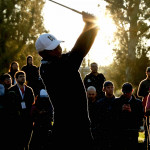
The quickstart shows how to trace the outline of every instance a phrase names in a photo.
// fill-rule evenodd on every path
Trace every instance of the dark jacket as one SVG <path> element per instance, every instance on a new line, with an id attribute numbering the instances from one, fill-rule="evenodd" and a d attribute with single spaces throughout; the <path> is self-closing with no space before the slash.
<path id="1" fill-rule="evenodd" d="M 84 87 L 80 74 L 78 70 L 81 64 L 84 57 L 88 52 L 97 32 L 97 28 L 94 28 L 82 34 L 77 41 L 77 43 L 71 51 L 67 53 L 62 55 L 61 59 L 53 58 L 47 60 L 43 60 L 40 69 L 40 73 L 45 85 L 51 100 L 54 107 L 54 134 L 56 138 L 56 142 L 61 143 L 63 148 L 63 144 L 65 149 L 71 149 L 67 143 L 73 144 L 77 148 L 82 147 L 86 144 L 91 140 L 90 125 L 90 121 L 88 116 L 87 101 L 86 93 Z"/>
<path id="2" fill-rule="evenodd" d="M 147 103 L 147 97 L 149 93 L 150 89 L 150 80 L 146 78 L 147 79 L 142 80 L 139 85 L 137 93 L 138 96 L 141 97 L 144 109 L 144 112 L 146 112 L 145 108 Z"/>
<path id="3" fill-rule="evenodd" d="M 98 117 L 97 111 L 96 107 L 97 109 L 97 103 L 96 99 L 93 103 L 91 100 L 88 100 L 88 107 L 89 115 L 91 122 L 91 128 L 95 128 L 97 120 L 97 115 Z"/>
<path id="4" fill-rule="evenodd" d="M 10 113 L 11 117 L 15 119 L 15 118 L 18 119 L 20 118 L 21 120 L 21 117 L 30 118 L 30 114 L 32 105 L 34 101 L 34 96 L 33 91 L 29 86 L 25 85 L 25 93 L 24 98 L 23 100 L 20 94 L 19 88 L 18 88 L 17 84 L 9 88 L 8 92 L 7 93 L 7 104 L 8 112 Z M 26 109 L 22 109 L 21 105 L 21 101 L 22 103 L 24 100 L 26 107 Z"/>
<path id="5" fill-rule="evenodd" d="M 147 96 L 148 96 L 150 88 L 150 80 L 149 79 L 145 79 L 141 81 L 139 85 L 137 94 L 138 96 L 143 98 Z"/>
<path id="6" fill-rule="evenodd" d="M 22 147 L 26 147 L 27 146 L 30 139 L 31 134 L 32 130 L 33 124 L 31 116 L 31 110 L 32 104 L 34 101 L 34 94 L 32 89 L 26 85 L 25 86 L 25 92 L 23 100 L 22 98 L 19 89 L 18 85 L 17 84 L 11 87 L 10 87 L 6 95 L 7 99 L 6 100 L 6 109 L 8 117 L 7 116 L 8 125 L 6 126 L 9 126 L 7 133 L 8 133 L 8 143 L 12 143 L 9 146 L 14 148 L 15 149 Z"/>
<path id="7" fill-rule="evenodd" d="M 51 103 L 49 97 L 40 97 L 40 95 L 38 95 L 37 100 L 36 98 L 35 102 L 32 107 L 31 114 L 34 124 L 33 128 L 32 137 L 30 141 L 30 149 L 41 150 L 48 150 L 49 148 L 49 143 L 51 143 L 52 139 L 51 135 L 52 131 L 53 121 L 53 108 Z"/>
<path id="8" fill-rule="evenodd" d="M 113 113 L 114 102 L 115 96 L 111 97 L 113 98 L 109 98 L 105 97 L 98 100 L 97 103 L 96 107 L 97 111 L 97 124 L 96 122 L 98 130 L 106 130 L 104 131 L 109 132 L 113 130 L 114 128 L 113 123 L 114 125 L 114 111 Z"/>
<path id="9" fill-rule="evenodd" d="M 103 74 L 101 73 L 100 73 L 96 76 L 91 73 L 87 75 L 86 75 L 84 79 L 84 84 L 86 88 L 86 89 L 90 86 L 94 86 L 95 87 L 97 91 L 97 95 L 99 95 L 96 97 L 100 98 L 104 97 L 104 92 L 102 91 L 103 85 L 103 84 L 105 81 L 106 80 Z"/>
<path id="10" fill-rule="evenodd" d="M 79 56 L 75 53 L 69 53 L 67 54 L 63 54 L 63 55 L 60 60 L 50 61 L 49 60 L 46 64 L 43 60 L 42 62 L 43 62 L 41 66 L 40 71 L 41 76 L 44 81 L 45 85 L 54 107 L 55 115 L 54 121 L 58 128 L 59 128 L 65 132 L 66 129 L 66 131 L 71 127 L 75 129 L 71 132 L 73 132 L 77 129 L 83 128 L 89 128 L 90 123 L 89 121 L 87 109 L 87 100 L 85 91 L 78 69 L 82 61 L 82 57 L 76 57 Z M 73 133 L 77 135 L 77 132 Z"/>
<path id="11" fill-rule="evenodd" d="M 37 66 L 33 65 L 26 65 L 22 67 L 22 72 L 23 70 L 26 74 L 26 77 L 27 85 L 31 87 L 33 89 L 34 93 L 35 97 L 36 96 L 38 95 L 40 90 L 43 88 L 45 88 L 43 84 L 43 82 L 41 78 L 40 77 L 39 72 L 39 68 Z"/>
<path id="12" fill-rule="evenodd" d="M 53 120 L 53 107 L 50 101 L 49 97 L 40 97 L 39 94 L 35 102 L 32 106 L 31 113 L 32 118 L 34 123 L 34 127 L 39 130 L 40 129 L 44 129 L 48 131 L 48 130 L 52 130 Z"/>
<path id="13" fill-rule="evenodd" d="M 131 100 L 127 99 L 122 95 L 121 97 L 116 99 L 115 102 L 115 107 L 117 119 L 117 123 L 118 129 L 123 130 L 136 130 L 138 133 L 139 127 L 143 125 L 144 109 L 143 108 L 142 101 L 136 98 L 132 95 L 132 96 Z M 122 106 L 125 104 L 129 104 L 131 108 L 131 112 L 122 111 Z"/>
<path id="14" fill-rule="evenodd" d="M 26 74 L 26 81 L 30 83 L 28 84 L 33 84 L 34 82 L 38 80 L 39 76 L 38 67 L 37 67 L 34 65 L 26 65 L 24 66 L 23 66 L 21 70 L 23 70 Z"/>

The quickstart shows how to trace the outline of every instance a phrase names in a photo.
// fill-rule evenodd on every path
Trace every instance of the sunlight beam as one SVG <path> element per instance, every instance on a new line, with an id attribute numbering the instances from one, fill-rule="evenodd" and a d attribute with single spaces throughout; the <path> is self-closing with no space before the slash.
<path id="1" fill-rule="evenodd" d="M 96 24 L 98 25 L 100 30 L 99 29 L 98 34 L 89 52 L 89 56 L 88 56 L 92 61 L 96 61 L 99 65 L 104 66 L 106 66 L 112 63 L 114 55 L 113 54 L 113 47 L 116 43 L 113 43 L 114 36 L 114 32 L 116 32 L 116 27 L 111 18 L 108 14 L 106 15 L 105 16 L 106 12 L 105 6 L 107 5 L 102 1 L 98 0 L 64 0 L 63 2 L 64 4 L 81 12 L 83 11 L 92 13 L 93 14 L 98 17 L 98 20 Z M 45 28 L 50 31 L 50 33 L 56 35 L 57 39 L 65 41 L 61 46 L 68 51 L 70 51 L 74 45 L 78 37 L 82 31 L 84 26 L 84 23 L 82 19 L 82 15 L 79 14 L 59 6 L 47 0 L 46 1 L 45 5 L 43 9 L 43 13 Z M 100 5 L 98 8 L 97 5 L 100 1 Z M 62 2 L 61 0 L 57 0 L 57 2 Z"/>

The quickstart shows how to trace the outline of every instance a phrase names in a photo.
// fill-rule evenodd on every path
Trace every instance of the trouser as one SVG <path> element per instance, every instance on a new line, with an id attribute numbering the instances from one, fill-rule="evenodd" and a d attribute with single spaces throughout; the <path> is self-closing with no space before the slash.
<path id="1" fill-rule="evenodd" d="M 116 149 L 114 150 L 119 150 L 121 149 L 117 149 L 116 141 L 117 137 L 116 133 L 111 130 L 95 130 L 95 131 L 93 130 L 94 141 L 95 149 L 98 150 L 109 150 Z"/>
<path id="2" fill-rule="evenodd" d="M 149 116 L 147 116 L 144 118 L 144 122 L 145 134 L 145 142 L 144 140 L 145 146 L 145 150 L 148 150 L 149 148 Z"/>
<path id="3" fill-rule="evenodd" d="M 119 133 L 118 144 L 121 150 L 129 150 L 138 149 L 138 130 L 136 131 L 137 130 L 133 131 L 135 130 L 131 131 L 133 130 L 129 131 L 131 130 L 127 131 L 129 130 L 126 130 L 122 131 Z"/>
<path id="4" fill-rule="evenodd" d="M 90 129 L 86 128 L 81 128 L 84 130 L 75 130 L 74 128 L 70 128 L 67 130 L 53 130 L 52 137 L 52 145 L 51 149 L 53 150 L 57 150 L 61 148 L 61 149 L 70 150 L 74 149 L 77 150 L 81 149 L 84 150 L 84 149 L 89 150 L 93 150 L 93 139 L 91 134 Z"/>
<path id="5" fill-rule="evenodd" d="M 39 129 L 41 128 L 37 128 L 33 130 L 29 146 L 29 150 L 47 150 L 51 148 L 52 136 L 52 132 L 49 130 L 45 128 L 45 129 L 43 128 Z"/>

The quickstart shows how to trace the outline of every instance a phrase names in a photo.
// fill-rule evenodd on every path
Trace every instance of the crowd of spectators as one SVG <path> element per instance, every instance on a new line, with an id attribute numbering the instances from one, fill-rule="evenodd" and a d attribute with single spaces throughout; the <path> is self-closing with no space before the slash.
<path id="1" fill-rule="evenodd" d="M 0 76 L 0 115 L 2 120 L 0 125 L 1 135 L 1 143 L 7 148 L 13 148 L 17 150 L 48 150 L 51 146 L 53 140 L 52 131 L 53 133 L 54 115 L 54 108 L 41 77 L 40 78 L 39 68 L 33 65 L 33 56 L 27 56 L 27 64 L 20 69 L 19 64 L 15 61 L 11 63 L 9 71 Z M 88 102 L 88 112 L 91 123 L 90 127 L 93 140 L 93 150 L 110 150 L 114 149 L 119 150 L 129 150 L 138 149 L 138 141 L 139 131 L 145 130 L 145 135 L 148 134 L 148 118 L 150 110 L 150 96 L 149 92 L 150 86 L 150 67 L 147 68 L 146 73 L 147 78 L 140 82 L 138 90 L 138 97 L 142 96 L 143 100 L 136 98 L 133 94 L 134 88 L 131 83 L 127 82 L 122 84 L 122 93 L 119 98 L 114 95 L 114 89 L 115 87 L 113 82 L 106 79 L 103 74 L 97 73 L 97 64 L 92 62 L 91 73 L 85 77 L 84 84 Z M 150 139 L 146 135 L 146 146 Z M 93 72 L 94 68 L 95 66 L 95 75 Z M 3 135 L 7 135 L 7 138 Z"/>

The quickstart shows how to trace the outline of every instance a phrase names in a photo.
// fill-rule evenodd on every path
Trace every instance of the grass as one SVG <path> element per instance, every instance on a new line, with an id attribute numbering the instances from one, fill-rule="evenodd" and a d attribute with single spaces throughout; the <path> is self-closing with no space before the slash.
<path id="1" fill-rule="evenodd" d="M 144 143 L 145 136 L 145 132 L 139 132 L 138 142 L 140 143 Z"/>

